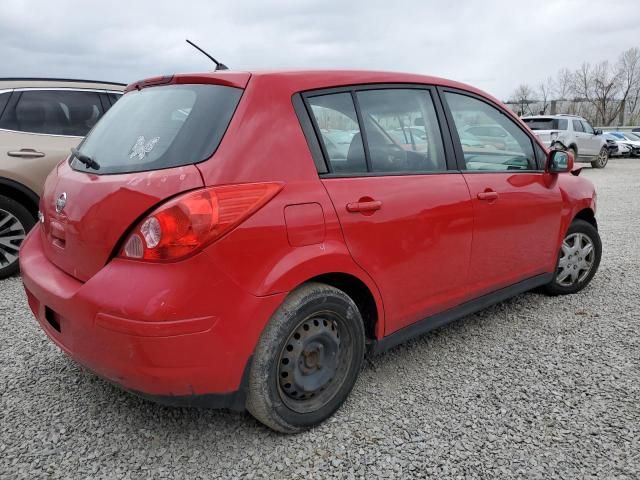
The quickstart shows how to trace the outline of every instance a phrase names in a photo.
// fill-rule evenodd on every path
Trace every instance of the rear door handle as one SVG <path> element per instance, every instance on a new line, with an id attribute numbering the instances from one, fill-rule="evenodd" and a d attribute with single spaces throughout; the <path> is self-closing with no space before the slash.
<path id="1" fill-rule="evenodd" d="M 37 158 L 44 157 L 45 153 L 38 151 L 34 149 L 25 148 L 18 151 L 11 151 L 7 152 L 8 155 L 13 157 L 32 158 Z"/>
<path id="2" fill-rule="evenodd" d="M 477 194 L 477 198 L 480 200 L 488 201 L 497 200 L 499 196 L 497 192 L 493 191 L 484 191 L 486 192 L 481 192 Z"/>
<path id="3" fill-rule="evenodd" d="M 370 200 L 372 201 L 363 201 L 348 203 L 346 206 L 347 212 L 358 213 L 358 212 L 363 213 L 373 212 L 380 209 L 382 205 L 381 201 Z"/>

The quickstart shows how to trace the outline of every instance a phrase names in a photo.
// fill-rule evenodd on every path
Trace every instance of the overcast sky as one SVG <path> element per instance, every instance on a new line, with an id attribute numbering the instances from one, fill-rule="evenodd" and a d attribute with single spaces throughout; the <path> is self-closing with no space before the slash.
<path id="1" fill-rule="evenodd" d="M 537 84 L 563 67 L 576 68 L 584 61 L 615 60 L 623 50 L 640 45 L 640 5 L 637 0 L 618 0 L 611 4 L 601 1 L 526 0 L 370 1 L 341 0 L 301 1 L 219 0 L 138 0 L 101 2 L 66 0 L 3 0 L 0 15 L 0 76 L 38 76 L 84 78 L 128 82 L 149 76 L 177 72 L 210 70 L 213 64 L 183 41 L 190 38 L 233 69 L 314 68 L 347 68 L 403 71 L 438 75 L 472 84 L 505 100 L 519 83 Z"/>

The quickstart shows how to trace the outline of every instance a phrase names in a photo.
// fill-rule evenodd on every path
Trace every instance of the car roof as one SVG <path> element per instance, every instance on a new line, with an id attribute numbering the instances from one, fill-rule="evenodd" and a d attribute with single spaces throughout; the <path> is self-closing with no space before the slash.
<path id="1" fill-rule="evenodd" d="M 0 90 L 6 89 L 29 88 L 66 88 L 93 89 L 119 91 L 124 91 L 125 84 L 116 82 L 76 79 L 53 78 L 18 77 L 4 78 L 0 78 Z"/>
<path id="2" fill-rule="evenodd" d="M 242 72 L 226 70 L 222 71 L 203 73 L 185 73 L 162 77 L 156 77 L 131 83 L 127 86 L 126 91 L 147 85 L 177 83 L 212 83 L 245 88 L 249 80 L 263 83 L 277 82 L 280 88 L 284 87 L 292 93 L 354 85 L 403 83 L 410 84 L 426 84 L 460 89 L 483 96 L 501 104 L 502 102 L 485 92 L 472 86 L 459 82 L 438 77 L 418 74 L 381 71 L 353 70 L 271 70 Z"/>

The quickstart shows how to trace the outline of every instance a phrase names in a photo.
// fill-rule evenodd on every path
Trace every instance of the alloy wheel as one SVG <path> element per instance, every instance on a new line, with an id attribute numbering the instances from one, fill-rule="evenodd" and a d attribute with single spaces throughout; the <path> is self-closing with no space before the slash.
<path id="1" fill-rule="evenodd" d="M 608 151 L 606 148 L 602 148 L 600 152 L 596 161 L 597 163 L 599 168 L 604 168 L 608 162 Z"/>
<path id="2" fill-rule="evenodd" d="M 0 209 L 0 267 L 5 267 L 14 263 L 18 260 L 18 254 L 20 246 L 26 236 L 26 231 L 23 225 L 18 218 L 7 210 Z"/>
<path id="3" fill-rule="evenodd" d="M 594 244 L 590 237 L 582 233 L 574 233 L 567 236 L 564 240 L 561 249 L 561 253 L 556 276 L 556 283 L 564 287 L 570 287 L 583 281 L 587 278 L 593 267 L 595 256 Z"/>

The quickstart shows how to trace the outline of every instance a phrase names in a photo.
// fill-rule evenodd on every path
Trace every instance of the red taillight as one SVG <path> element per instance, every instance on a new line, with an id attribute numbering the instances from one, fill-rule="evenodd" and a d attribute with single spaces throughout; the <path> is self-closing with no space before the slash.
<path id="1" fill-rule="evenodd" d="M 283 186 L 279 183 L 254 183 L 204 188 L 184 194 L 174 198 L 162 205 L 140 222 L 127 239 L 120 253 L 120 257 L 157 261 L 175 260 L 186 256 L 211 243 L 242 222 L 274 197 Z"/>

